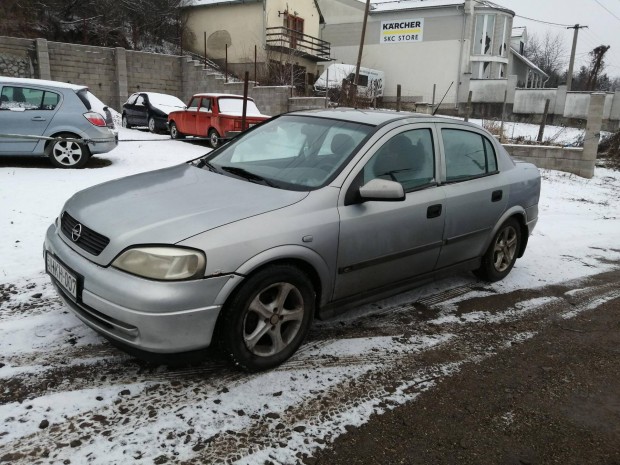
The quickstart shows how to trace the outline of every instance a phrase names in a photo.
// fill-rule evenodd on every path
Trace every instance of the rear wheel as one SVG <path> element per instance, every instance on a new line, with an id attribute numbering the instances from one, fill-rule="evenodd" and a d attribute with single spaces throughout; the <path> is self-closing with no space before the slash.
<path id="1" fill-rule="evenodd" d="M 179 131 L 175 122 L 170 122 L 169 128 L 171 137 L 173 139 L 182 139 L 186 137 L 181 133 Z"/>
<path id="2" fill-rule="evenodd" d="M 477 276 L 485 280 L 492 282 L 500 280 L 509 274 L 516 261 L 521 244 L 521 229 L 517 220 L 511 217 L 502 225 L 494 237 L 482 260 L 480 268 L 475 272 Z"/>
<path id="3" fill-rule="evenodd" d="M 218 327 L 217 337 L 224 352 L 236 364 L 249 371 L 265 370 L 276 366 L 288 359 L 298 348 L 306 337 L 313 318 L 315 306 L 315 294 L 311 281 L 301 270 L 289 265 L 275 265 L 264 269 L 249 277 L 238 292 L 231 297 L 224 307 Z"/>
<path id="4" fill-rule="evenodd" d="M 57 140 L 51 141 L 46 148 L 46 153 L 53 165 L 58 168 L 81 168 L 86 165 L 91 155 L 89 148 L 84 144 L 71 140 L 65 139 L 79 139 L 80 137 L 74 134 L 67 133 L 63 133 L 56 136 Z"/>
<path id="5" fill-rule="evenodd" d="M 126 114 L 123 114 L 122 117 L 122 127 L 127 128 L 127 129 L 131 128 L 131 126 L 128 121 Z"/>
<path id="6" fill-rule="evenodd" d="M 209 145 L 214 149 L 220 146 L 220 136 L 216 129 L 213 128 L 208 131 Z"/>

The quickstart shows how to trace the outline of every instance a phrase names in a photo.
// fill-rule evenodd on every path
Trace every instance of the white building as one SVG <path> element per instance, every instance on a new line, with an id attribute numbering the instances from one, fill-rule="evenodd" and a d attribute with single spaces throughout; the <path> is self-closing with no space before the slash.
<path id="1" fill-rule="evenodd" d="M 505 89 L 515 52 L 511 47 L 514 12 L 488 1 L 478 0 L 399 0 L 393 1 L 376 1 L 371 3 L 363 52 L 362 66 L 385 71 L 385 101 L 395 99 L 398 83 L 402 88 L 403 101 L 431 103 L 435 86 L 435 104 L 446 94 L 442 107 L 455 107 L 458 102 L 466 101 L 471 81 L 477 80 L 496 81 L 501 80 Z M 357 61 L 365 4 L 365 0 L 318 0 L 325 20 L 321 38 L 331 43 L 332 58 L 337 62 L 353 64 Z"/>

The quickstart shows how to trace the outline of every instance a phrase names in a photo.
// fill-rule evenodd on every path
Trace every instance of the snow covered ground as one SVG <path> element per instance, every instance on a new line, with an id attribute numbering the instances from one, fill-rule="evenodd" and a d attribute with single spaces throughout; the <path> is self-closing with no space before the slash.
<path id="1" fill-rule="evenodd" d="M 483 286 L 468 274 L 445 279 L 390 299 L 354 309 L 336 321 L 317 322 L 306 345 L 279 370 L 253 375 L 238 373 L 218 361 L 188 368 L 149 367 L 116 350 L 66 310 L 56 297 L 44 273 L 41 247 L 45 231 L 58 215 L 65 200 L 78 190 L 118 177 L 181 163 L 209 151 L 206 147 L 134 130 L 120 130 L 120 139 L 145 139 L 141 142 L 121 142 L 117 150 L 97 157 L 112 162 L 109 166 L 79 170 L 61 170 L 42 165 L 24 167 L 5 158 L 0 160 L 0 228 L 3 240 L 0 244 L 0 455 L 13 463 L 34 463 L 34 457 L 46 459 L 45 463 L 165 463 L 211 463 L 217 459 L 241 463 L 292 463 L 346 431 L 345 427 L 361 425 L 374 414 L 413 399 L 467 364 L 536 335 L 536 329 L 513 333 L 456 361 L 422 368 L 412 362 L 418 354 L 471 337 L 472 331 L 461 327 L 526 319 L 557 304 L 557 298 L 535 295 L 505 309 L 482 308 L 464 316 L 454 314 L 459 301 L 540 288 L 553 284 L 578 283 L 589 276 L 615 268 L 620 258 L 620 198 L 620 173 L 600 168 L 591 180 L 555 171 L 543 171 L 540 220 L 523 257 L 504 281 Z M 423 333 L 402 322 L 414 310 L 414 301 L 438 310 L 425 324 L 434 329 Z M 597 298 L 617 298 L 617 289 L 605 289 Z M 588 294 L 576 285 L 574 295 Z"/>

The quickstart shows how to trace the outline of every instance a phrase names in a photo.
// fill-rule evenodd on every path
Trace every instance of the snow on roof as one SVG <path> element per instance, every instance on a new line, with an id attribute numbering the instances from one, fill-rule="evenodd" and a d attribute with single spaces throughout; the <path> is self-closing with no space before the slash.
<path id="1" fill-rule="evenodd" d="M 452 6 L 459 6 L 464 4 L 466 0 L 382 0 L 371 2 L 371 12 L 380 12 L 402 10 L 429 8 Z M 364 3 L 365 3 L 365 0 L 357 0 Z"/>
<path id="2" fill-rule="evenodd" d="M 519 53 L 518 51 L 515 47 L 511 46 L 511 50 L 515 57 L 519 59 L 523 62 L 529 67 L 533 69 L 543 75 L 547 77 L 549 77 L 549 75 L 542 70 L 531 61 Z"/>
<path id="3" fill-rule="evenodd" d="M 247 1 L 239 0 L 186 0 L 183 5 L 184 6 L 192 7 L 195 6 L 204 6 L 220 4 L 241 3 L 248 3 Z M 257 0 L 255 1 L 261 1 Z"/>
<path id="4" fill-rule="evenodd" d="M 9 83 L 27 85 L 41 86 L 45 86 L 71 89 L 77 91 L 82 89 L 87 88 L 87 86 L 68 83 L 57 81 L 24 78 L 0 77 L 0 83 Z"/>

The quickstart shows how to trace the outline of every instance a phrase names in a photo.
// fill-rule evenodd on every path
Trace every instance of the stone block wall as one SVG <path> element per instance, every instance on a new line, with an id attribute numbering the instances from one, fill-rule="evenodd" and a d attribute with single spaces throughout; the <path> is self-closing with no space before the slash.
<path id="1" fill-rule="evenodd" d="M 25 78 L 32 78 L 39 77 L 35 74 L 36 66 L 36 61 L 35 46 L 32 40 L 7 37 L 0 37 L 0 75 L 5 76 Z"/>
<path id="2" fill-rule="evenodd" d="M 127 90 L 129 94 L 140 91 L 148 91 L 169 94 L 173 95 L 185 101 L 182 89 L 183 80 L 182 76 L 181 57 L 170 55 L 166 55 L 126 50 L 126 57 L 127 81 Z"/>
<path id="3" fill-rule="evenodd" d="M 116 72 L 115 55 L 114 49 L 109 48 L 61 43 L 47 41 L 51 79 L 55 80 L 88 86 L 92 92 L 102 101 L 114 106 L 117 84 L 115 76 Z"/>

